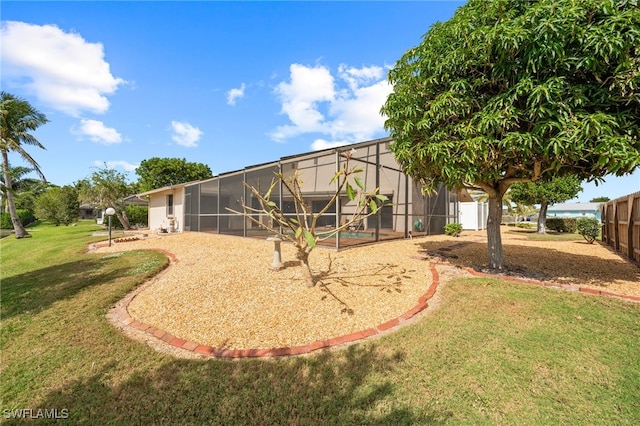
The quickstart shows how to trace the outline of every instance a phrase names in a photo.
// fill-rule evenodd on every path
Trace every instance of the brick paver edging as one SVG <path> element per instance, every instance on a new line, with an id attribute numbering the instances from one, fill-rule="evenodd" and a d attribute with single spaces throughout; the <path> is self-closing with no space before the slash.
<path id="1" fill-rule="evenodd" d="M 338 337 L 318 341 L 302 346 L 261 349 L 239 349 L 217 348 L 200 344 L 186 340 L 134 319 L 129 314 L 127 309 L 129 304 L 145 287 L 141 287 L 130 293 L 115 306 L 114 318 L 121 327 L 130 327 L 144 332 L 174 347 L 215 358 L 277 357 L 282 356 L 290 356 L 306 354 L 321 349 L 353 342 L 379 334 L 400 325 L 428 307 L 427 301 L 434 296 L 439 284 L 439 275 L 433 262 L 430 262 L 430 269 L 432 281 L 426 293 L 419 298 L 417 305 L 400 316 L 377 326 L 361 331 Z M 174 254 L 164 250 L 155 249 L 168 256 L 172 263 L 178 261 Z"/>
<path id="2" fill-rule="evenodd" d="M 130 316 L 127 309 L 129 304 L 145 287 L 140 287 L 127 295 L 116 307 L 115 318 L 120 326 L 134 328 L 144 332 L 174 347 L 214 358 L 235 358 L 292 356 L 306 354 L 321 349 L 350 343 L 382 333 L 400 325 L 428 307 L 427 301 L 433 297 L 439 285 L 439 275 L 436 268 L 436 262 L 430 261 L 430 271 L 432 275 L 432 282 L 427 292 L 419 298 L 417 305 L 400 316 L 377 326 L 361 331 L 338 337 L 318 341 L 302 346 L 261 349 L 239 349 L 217 348 L 188 341 L 157 328 L 136 320 Z M 464 269 L 473 276 L 481 278 L 497 278 L 502 280 L 570 291 L 575 291 L 608 297 L 612 297 L 634 302 L 640 302 L 640 297 L 621 295 L 595 289 L 563 284 L 550 283 L 529 279 L 492 274 L 477 271 L 472 268 L 466 267 Z M 172 263 L 179 261 L 173 253 L 160 249 L 155 249 L 168 257 Z M 448 265 L 445 261 L 437 263 Z"/>
<path id="3" fill-rule="evenodd" d="M 640 302 L 640 297 L 634 296 L 622 295 L 610 292 L 567 284 L 563 284 L 544 282 L 531 279 L 520 278 L 500 275 L 481 272 L 469 267 L 465 267 L 464 269 L 475 277 L 484 278 L 497 278 L 502 280 L 533 285 L 569 291 L 574 291 L 603 296 L 617 298 L 634 302 Z"/>

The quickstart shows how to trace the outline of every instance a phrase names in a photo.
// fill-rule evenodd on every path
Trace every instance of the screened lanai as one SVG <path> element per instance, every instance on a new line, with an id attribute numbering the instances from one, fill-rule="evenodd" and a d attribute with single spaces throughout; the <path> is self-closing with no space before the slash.
<path id="1" fill-rule="evenodd" d="M 345 151 L 350 151 L 350 166 L 356 166 L 364 171 L 358 175 L 367 189 L 380 188 L 380 193 L 386 195 L 393 204 L 383 208 L 375 215 L 358 222 L 348 229 L 327 240 L 323 244 L 338 248 L 357 244 L 422 235 L 443 234 L 445 224 L 457 221 L 457 195 L 442 188 L 433 195 L 423 196 L 419 188 L 400 168 L 389 149 L 392 139 L 386 138 L 342 147 L 281 158 L 277 161 L 249 167 L 239 171 L 222 174 L 208 180 L 192 183 L 185 186 L 183 230 L 262 238 L 268 237 L 270 233 L 251 220 L 228 210 L 242 211 L 243 202 L 248 206 L 259 207 L 258 201 L 245 186 L 244 181 L 263 193 L 267 191 L 276 173 L 281 171 L 286 178 L 297 169 L 302 179 L 302 191 L 309 208 L 315 213 L 320 212 L 336 191 L 336 183 L 331 183 L 332 178 L 346 160 L 344 155 Z M 318 227 L 328 230 L 349 219 L 356 207 L 345 194 L 318 220 Z M 286 213 L 295 214 L 291 194 L 281 185 L 276 185 L 270 198 Z M 270 226 L 269 217 L 254 214 L 253 218 Z"/>

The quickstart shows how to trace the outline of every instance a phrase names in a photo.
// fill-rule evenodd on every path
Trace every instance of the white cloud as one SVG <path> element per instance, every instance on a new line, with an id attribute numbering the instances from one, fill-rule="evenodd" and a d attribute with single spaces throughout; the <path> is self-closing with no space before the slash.
<path id="1" fill-rule="evenodd" d="M 359 68 L 348 67 L 342 63 L 338 70 L 339 76 L 348 83 L 349 87 L 353 90 L 357 89 L 360 85 L 372 82 L 377 82 L 384 78 L 384 71 L 382 67 L 376 66 Z"/>
<path id="2" fill-rule="evenodd" d="M 228 91 L 227 94 L 227 103 L 230 105 L 235 106 L 236 102 L 236 100 L 244 97 L 245 85 L 245 83 L 242 83 L 240 88 L 234 88 Z"/>
<path id="3" fill-rule="evenodd" d="M 81 124 L 79 129 L 74 129 L 74 133 L 81 136 L 87 136 L 91 141 L 108 145 L 122 143 L 122 135 L 113 128 L 106 127 L 103 122 L 89 119 L 82 119 Z"/>
<path id="4" fill-rule="evenodd" d="M 320 150 L 332 148 L 347 145 L 354 141 L 329 141 L 322 139 L 316 139 L 311 145 L 311 149 L 315 151 Z"/>
<path id="5" fill-rule="evenodd" d="M 173 134 L 172 135 L 172 139 L 179 145 L 186 147 L 197 147 L 199 140 L 203 133 L 199 128 L 195 127 L 188 123 L 184 122 L 172 121 L 171 126 Z"/>
<path id="6" fill-rule="evenodd" d="M 18 87 L 37 97 L 40 101 L 56 109 L 76 117 L 82 112 L 105 113 L 109 107 L 109 102 L 106 96 L 115 92 L 125 81 L 112 75 L 110 71 L 110 65 L 105 61 L 102 43 L 92 43 L 85 40 L 78 33 L 66 33 L 55 25 L 37 25 L 13 21 L 4 21 L 1 28 L 1 57 L 3 77 L 14 87 Z"/>
<path id="7" fill-rule="evenodd" d="M 278 84 L 275 91 L 282 105 L 282 111 L 288 118 L 290 123 L 279 126 L 271 132 L 270 137 L 279 142 L 299 135 L 318 133 L 327 136 L 331 139 L 317 138 L 312 145 L 312 149 L 321 149 L 371 139 L 383 133 L 384 118 L 380 114 L 380 109 L 393 89 L 384 78 L 384 68 L 376 66 L 357 68 L 342 65 L 338 68 L 337 77 L 333 76 L 328 68 L 321 66 L 309 67 L 293 63 L 290 68 L 290 81 Z"/>
<path id="8" fill-rule="evenodd" d="M 107 161 L 97 160 L 93 162 L 94 166 L 102 168 L 106 166 L 107 168 L 111 169 L 120 168 L 128 172 L 133 171 L 140 165 L 138 164 L 133 164 L 123 160 L 111 160 Z"/>
<path id="9" fill-rule="evenodd" d="M 368 86 L 358 87 L 336 100 L 332 103 L 329 110 L 331 115 L 336 118 L 330 123 L 329 133 L 335 137 L 344 137 L 349 136 L 356 141 L 362 141 L 368 139 L 373 138 L 375 134 L 383 131 L 384 121 L 384 117 L 380 115 L 380 110 L 392 90 L 391 86 L 386 80 L 382 80 Z"/>
<path id="10" fill-rule="evenodd" d="M 305 133 L 314 132 L 322 132 L 325 127 L 323 114 L 318 110 L 320 102 L 331 102 L 335 96 L 333 77 L 327 67 L 317 66 L 312 68 L 293 63 L 290 67 L 290 82 L 280 82 L 275 90 L 282 104 L 282 112 L 287 115 L 292 124 L 280 126 L 272 133 L 272 137 L 279 141 Z"/>

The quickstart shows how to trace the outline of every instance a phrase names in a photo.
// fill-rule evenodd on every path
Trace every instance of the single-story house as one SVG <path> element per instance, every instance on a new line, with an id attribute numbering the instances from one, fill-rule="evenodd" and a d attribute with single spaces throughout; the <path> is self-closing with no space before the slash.
<path id="1" fill-rule="evenodd" d="M 341 169 L 345 161 L 344 152 L 351 151 L 350 166 L 356 166 L 363 170 L 358 176 L 367 189 L 380 188 L 380 193 L 386 195 L 393 204 L 383 208 L 377 215 L 366 218 L 355 228 L 343 232 L 329 243 L 337 247 L 365 242 L 432 234 L 443 234 L 445 224 L 458 221 L 458 194 L 441 187 L 435 194 L 423 195 L 419 186 L 403 172 L 389 148 L 392 139 L 384 138 L 350 145 L 285 157 L 272 162 L 250 166 L 240 170 L 221 174 L 208 179 L 155 189 L 137 195 L 149 197 L 149 227 L 151 231 L 168 232 L 194 231 L 264 238 L 268 236 L 266 231 L 250 220 L 229 210 L 242 211 L 242 204 L 258 207 L 257 201 L 245 187 L 245 183 L 265 193 L 278 172 L 287 177 L 296 169 L 301 174 L 303 195 L 313 212 L 319 212 L 335 192 L 336 184 L 331 181 L 336 172 Z M 357 208 L 345 193 L 334 206 L 319 219 L 318 226 L 328 229 L 344 222 Z M 280 186 L 276 186 L 270 197 L 286 212 L 295 213 L 291 194 Z M 268 216 L 255 214 L 257 219 L 266 223 L 270 220 Z"/>
<path id="2" fill-rule="evenodd" d="M 548 207 L 547 212 L 547 217 L 571 218 L 594 217 L 601 221 L 601 207 L 602 203 L 593 203 L 558 203 Z"/>

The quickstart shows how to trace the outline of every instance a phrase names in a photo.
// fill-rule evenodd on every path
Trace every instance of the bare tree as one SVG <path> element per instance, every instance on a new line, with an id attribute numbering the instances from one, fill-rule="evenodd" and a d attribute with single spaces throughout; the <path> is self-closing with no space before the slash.
<path id="1" fill-rule="evenodd" d="M 385 195 L 379 193 L 379 187 L 371 191 L 366 191 L 364 183 L 356 175 L 364 171 L 356 167 L 351 168 L 349 164 L 352 152 L 344 152 L 342 156 L 346 159 L 342 168 L 331 179 L 330 184 L 336 184 L 336 190 L 330 199 L 319 212 L 314 213 L 305 199 L 301 187 L 301 177 L 297 169 L 291 176 L 286 177 L 281 173 L 275 173 L 275 177 L 266 193 L 262 194 L 259 189 L 245 183 L 246 187 L 258 201 L 260 207 L 252 207 L 242 200 L 242 212 L 227 208 L 231 212 L 242 215 L 247 218 L 253 223 L 277 236 L 283 240 L 292 242 L 296 250 L 296 257 L 299 261 L 306 282 L 309 287 L 315 286 L 316 282 L 309 265 L 309 256 L 316 246 L 322 241 L 338 236 L 340 232 L 348 229 L 370 216 L 377 214 L 381 207 L 391 205 Z M 334 204 L 339 202 L 339 198 L 342 194 L 346 194 L 347 198 L 357 206 L 355 210 L 347 219 L 330 229 L 318 229 L 318 219 L 329 211 Z M 285 213 L 279 203 L 270 199 L 274 190 L 280 183 L 292 197 L 295 213 Z M 265 215 L 271 219 L 267 224 L 259 219 L 260 215 Z"/>

